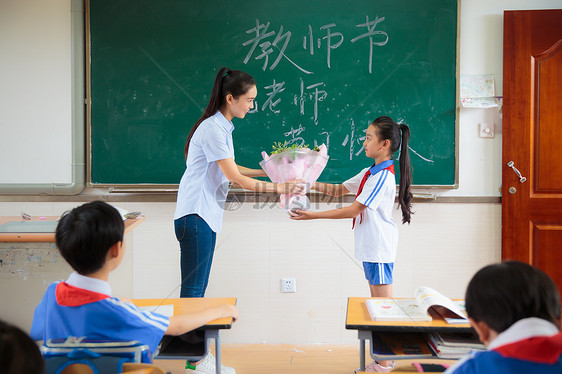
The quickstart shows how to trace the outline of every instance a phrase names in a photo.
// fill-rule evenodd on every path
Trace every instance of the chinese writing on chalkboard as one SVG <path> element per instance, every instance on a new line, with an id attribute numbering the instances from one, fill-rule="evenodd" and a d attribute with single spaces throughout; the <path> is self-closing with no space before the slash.
<path id="1" fill-rule="evenodd" d="M 305 108 L 310 107 L 314 126 L 319 124 L 320 105 L 329 96 L 328 89 L 323 81 L 315 80 L 309 76 L 315 73 L 312 68 L 302 66 L 291 59 L 287 54 L 287 48 L 293 35 L 290 30 L 286 30 L 282 24 L 278 29 L 273 29 L 269 21 L 265 22 L 256 19 L 254 25 L 245 32 L 251 36 L 241 44 L 249 49 L 242 63 L 248 64 L 252 59 L 261 63 L 261 69 L 273 71 L 283 60 L 305 75 L 299 78 L 298 93 L 292 95 L 292 102 L 298 109 L 301 116 L 305 116 Z M 342 45 L 346 39 L 335 23 L 326 23 L 315 30 L 311 25 L 307 25 L 308 32 L 302 38 L 302 47 L 311 55 L 325 51 L 327 68 L 331 68 L 331 62 L 332 52 Z M 359 43 L 364 40 L 368 41 L 367 45 L 369 49 L 369 73 L 372 73 L 373 50 L 375 46 L 381 47 L 387 44 L 389 37 L 385 31 L 377 30 L 377 26 L 386 18 L 377 16 L 372 21 L 367 14 L 365 23 L 359 23 L 355 26 L 362 31 L 351 39 L 350 43 Z M 250 112 L 267 111 L 277 114 L 281 112 L 278 106 L 283 99 L 282 93 L 287 89 L 287 82 L 274 80 L 264 86 L 266 98 L 262 105 L 258 105 Z M 364 131 L 356 131 L 354 119 L 350 118 L 350 130 L 343 140 L 341 145 L 349 148 L 349 160 L 362 153 L 364 148 L 361 144 L 365 138 Z M 284 135 L 288 144 L 304 145 L 305 141 L 301 134 L 307 129 L 301 123 L 296 126 L 292 126 Z M 325 130 L 319 134 L 326 138 L 320 140 L 330 147 L 330 134 Z M 318 144 L 320 139 L 314 139 L 314 146 Z"/>
<path id="2" fill-rule="evenodd" d="M 304 68 L 295 62 L 286 54 L 287 48 L 291 40 L 292 31 L 285 31 L 283 25 L 278 26 L 280 31 L 270 30 L 270 22 L 262 23 L 256 18 L 255 26 L 245 31 L 253 37 L 241 44 L 250 48 L 243 61 L 245 65 L 253 58 L 262 62 L 262 71 L 268 68 L 272 71 L 276 68 L 283 58 L 304 74 L 314 74 L 311 68 Z M 315 30 L 308 24 L 308 34 L 303 37 L 303 48 L 313 56 L 316 50 L 325 49 L 327 67 L 331 68 L 331 52 L 341 46 L 345 39 L 344 35 L 336 29 L 337 25 L 333 23 L 328 23 L 319 28 L 322 37 L 315 37 Z M 358 35 L 351 39 L 350 43 L 356 43 L 368 39 L 369 57 L 368 64 L 370 73 L 372 73 L 373 50 L 375 46 L 382 47 L 388 43 L 389 37 L 387 32 L 376 29 L 379 24 L 385 21 L 385 17 L 376 16 L 372 21 L 366 14 L 366 21 L 355 26 L 359 28 L 366 28 L 366 32 Z M 273 61 L 270 65 L 270 54 Z"/>
<path id="3" fill-rule="evenodd" d="M 298 108 L 300 115 L 304 116 L 307 111 L 311 112 L 312 121 L 315 126 L 319 125 L 321 104 L 330 96 L 329 88 L 322 80 L 312 78 L 315 70 L 300 62 L 296 62 L 286 53 L 290 42 L 299 43 L 291 39 L 293 35 L 292 30 L 285 30 L 284 25 L 274 28 L 269 21 L 265 22 L 256 19 L 254 26 L 246 30 L 250 38 L 242 42 L 242 46 L 249 49 L 243 60 L 243 64 L 248 64 L 251 60 L 258 61 L 262 70 L 274 71 L 282 61 L 292 65 L 296 70 L 305 75 L 298 77 L 298 84 L 294 81 L 297 93 L 292 94 L 285 90 L 290 87 L 285 81 L 279 81 L 275 79 L 263 86 L 266 98 L 261 106 L 256 103 L 255 108 L 248 113 L 267 112 L 280 114 L 279 104 L 288 96 L 290 102 Z M 302 37 L 302 48 L 312 56 L 316 53 L 325 53 L 327 67 L 331 70 L 332 54 L 347 40 L 343 32 L 335 23 L 331 22 L 314 29 L 311 25 L 307 25 L 307 32 Z M 389 34 L 380 27 L 385 21 L 385 17 L 376 15 L 373 19 L 366 15 L 365 22 L 356 23 L 349 42 L 362 48 L 368 48 L 368 71 L 371 75 L 373 71 L 373 61 L 376 47 L 383 47 L 389 42 Z M 348 147 L 349 161 L 364 152 L 365 129 L 357 129 L 353 118 L 349 118 L 345 123 L 349 125 L 349 129 L 341 141 L 341 147 Z M 305 145 L 303 134 L 307 128 L 300 123 L 296 125 L 291 125 L 289 130 L 284 132 L 287 144 Z M 315 146 L 322 142 L 329 148 L 330 144 L 330 134 L 327 130 L 319 133 L 326 139 L 314 139 Z M 422 156 L 410 148 L 414 153 L 426 162 L 434 162 Z"/>

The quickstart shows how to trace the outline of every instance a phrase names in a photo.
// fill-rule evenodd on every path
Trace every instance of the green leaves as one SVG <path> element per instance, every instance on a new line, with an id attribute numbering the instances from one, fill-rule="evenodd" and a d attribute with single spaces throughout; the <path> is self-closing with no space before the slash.
<path id="1" fill-rule="evenodd" d="M 290 150 L 309 149 L 309 145 L 305 145 L 301 146 L 295 143 L 291 144 L 292 145 L 287 145 L 287 141 L 286 141 L 282 143 L 280 142 L 276 142 L 272 145 L 272 149 L 273 149 L 270 154 L 272 155 L 281 153 L 288 150 Z M 312 149 L 315 151 L 319 151 L 319 148 L 320 147 L 316 146 Z"/>

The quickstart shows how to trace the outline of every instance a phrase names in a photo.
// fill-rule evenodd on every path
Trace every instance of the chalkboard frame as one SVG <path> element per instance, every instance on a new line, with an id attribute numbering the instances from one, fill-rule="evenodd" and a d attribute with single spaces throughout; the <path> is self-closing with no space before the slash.
<path id="1" fill-rule="evenodd" d="M 92 179 L 92 156 L 94 151 L 92 149 L 92 95 L 91 91 L 92 83 L 90 58 L 86 58 L 86 92 L 87 96 L 85 101 L 87 109 L 86 112 L 87 135 L 86 144 L 87 160 L 86 164 L 87 172 L 87 183 L 89 187 L 108 187 L 116 192 L 120 190 L 127 191 L 141 191 L 145 192 L 158 191 L 172 192 L 177 188 L 179 181 L 178 177 L 178 183 L 120 183 L 94 182 Z M 460 26 L 460 0 L 456 0 L 456 20 L 455 67 L 455 94 L 454 117 L 454 166 L 453 183 L 439 184 L 414 184 L 413 188 L 425 189 L 429 188 L 434 189 L 458 189 L 459 185 L 459 107 L 458 103 L 459 97 L 459 70 Z M 90 2 L 96 0 L 85 0 L 86 4 L 85 25 L 85 38 L 87 50 L 87 56 L 91 56 L 92 51 L 91 47 L 90 22 Z M 256 168 L 259 166 L 253 165 L 242 165 Z M 236 192 L 238 189 L 231 189 Z"/>

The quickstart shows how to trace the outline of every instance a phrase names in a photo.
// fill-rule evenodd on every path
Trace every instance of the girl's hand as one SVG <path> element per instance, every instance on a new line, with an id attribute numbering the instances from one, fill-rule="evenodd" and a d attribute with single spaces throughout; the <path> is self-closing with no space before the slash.
<path id="1" fill-rule="evenodd" d="M 304 180 L 300 179 L 294 179 L 296 180 L 285 182 L 286 183 L 281 183 L 277 185 L 277 192 L 281 194 L 304 194 L 306 183 Z"/>
<path id="2" fill-rule="evenodd" d="M 314 219 L 314 213 L 310 211 L 300 210 L 295 210 L 293 211 L 289 211 L 290 217 L 291 215 L 290 219 L 295 220 L 307 220 Z"/>

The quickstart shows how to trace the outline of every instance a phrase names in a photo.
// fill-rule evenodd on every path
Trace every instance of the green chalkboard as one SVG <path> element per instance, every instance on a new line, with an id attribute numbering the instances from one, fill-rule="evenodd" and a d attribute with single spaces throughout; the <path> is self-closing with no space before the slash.
<path id="1" fill-rule="evenodd" d="M 371 163 L 362 150 L 362 138 L 369 123 L 380 115 L 389 115 L 410 125 L 412 136 L 410 143 L 414 185 L 452 186 L 456 181 L 456 122 L 457 0 L 364 0 L 342 1 L 310 0 L 259 1 L 141 0 L 90 0 L 91 114 L 91 183 L 96 184 L 178 184 L 185 167 L 184 143 L 191 128 L 206 107 L 216 72 L 223 66 L 246 71 L 256 79 L 258 91 L 255 112 L 233 121 L 236 163 L 256 169 L 263 150 L 270 150 L 273 143 L 282 141 L 328 145 L 330 160 L 320 180 L 340 183 Z"/>

